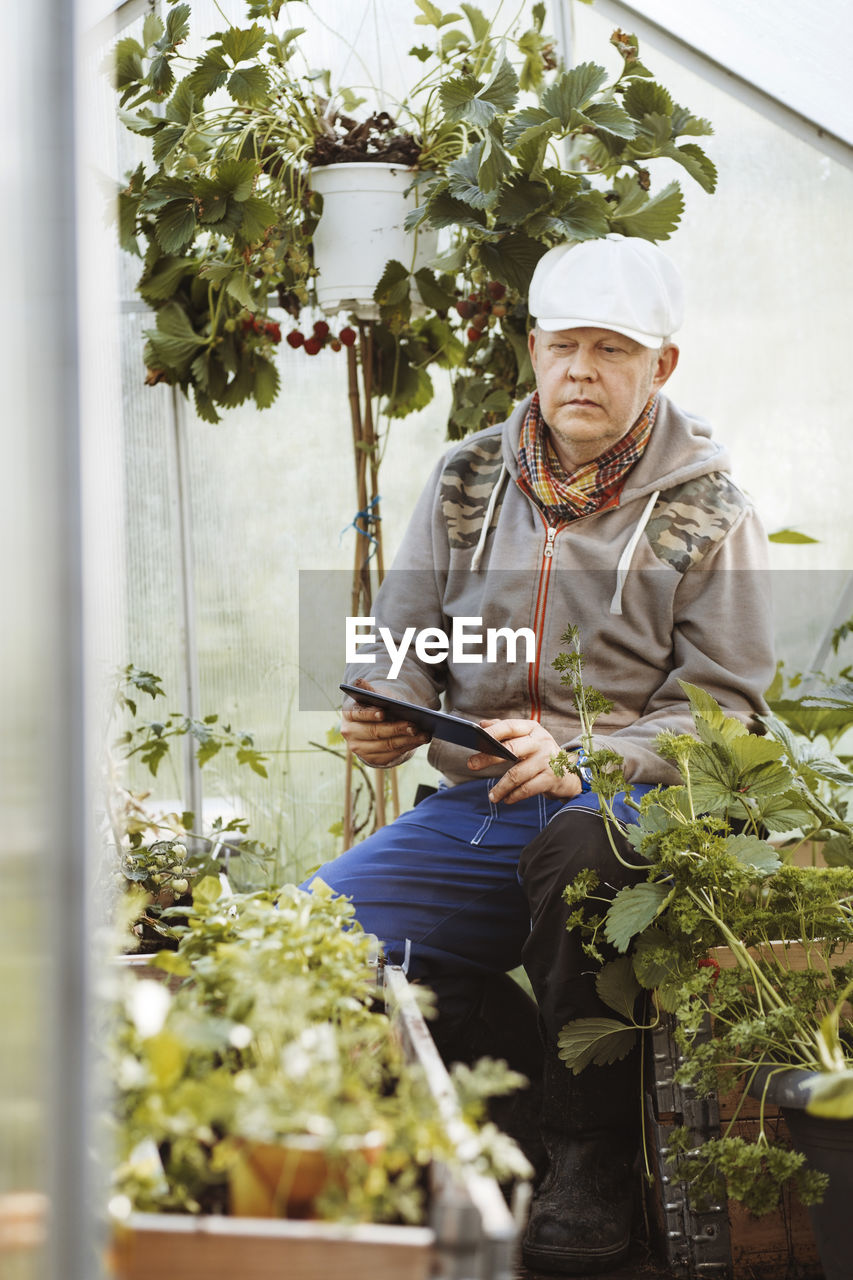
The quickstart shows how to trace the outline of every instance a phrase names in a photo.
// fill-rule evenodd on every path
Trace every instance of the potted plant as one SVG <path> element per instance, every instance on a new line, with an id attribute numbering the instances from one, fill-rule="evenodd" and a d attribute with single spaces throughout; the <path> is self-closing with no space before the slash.
<path id="1" fill-rule="evenodd" d="M 697 1147 L 686 1129 L 670 1137 L 670 1152 L 693 1189 L 718 1197 L 723 1175 L 730 1194 L 758 1214 L 773 1208 L 779 1187 L 792 1180 L 806 1204 L 825 1200 L 831 1222 L 818 1207 L 813 1218 L 826 1274 L 835 1277 L 848 1224 L 837 1208 L 848 1201 L 853 1175 L 853 1023 L 849 1001 L 853 988 L 853 866 L 805 867 L 784 864 L 768 836 L 827 828 L 850 835 L 850 825 L 818 792 L 821 779 L 853 786 L 853 774 L 827 749 L 820 751 L 773 716 L 765 718 L 766 737 L 752 735 L 704 692 L 686 684 L 697 736 L 660 734 L 656 749 L 678 766 L 683 785 L 653 790 L 636 807 L 637 824 L 624 826 L 615 818 L 611 801 L 626 785 L 616 753 L 593 749 L 592 727 L 607 701 L 582 685 L 580 640 L 575 631 L 564 638 L 572 650 L 559 656 L 557 665 L 575 692 L 591 771 L 609 831 L 619 830 L 635 852 L 639 883 L 622 889 L 609 904 L 597 897 L 594 874 L 582 873 L 565 892 L 574 909 L 569 925 L 584 932 L 589 953 L 600 960 L 605 941 L 617 954 L 600 969 L 599 995 L 621 1018 L 583 1019 L 569 1024 L 560 1035 L 561 1055 L 574 1072 L 627 1054 L 639 1030 L 656 1024 L 664 1011 L 675 1016 L 677 1043 L 685 1059 L 675 1078 L 703 1098 L 744 1084 L 765 1101 L 778 1086 L 783 1107 L 796 1099 L 829 1130 L 837 1159 L 827 1180 L 819 1144 L 809 1155 L 771 1146 L 762 1123 L 753 1142 L 733 1135 L 734 1120 L 721 1135 Z M 803 1127 L 794 1118 L 790 1128 L 799 1146 Z M 648 993 L 641 1018 L 634 1013 L 641 993 Z M 564 757 L 555 761 L 556 769 L 574 766 Z"/>
<path id="2" fill-rule="evenodd" d="M 393 263 L 375 292 L 379 315 L 372 385 L 392 417 L 426 405 L 432 394 L 428 366 L 468 367 L 467 407 L 473 412 L 470 378 L 483 375 L 506 394 L 480 406 L 488 416 L 504 412 L 520 375 L 529 375 L 522 353 L 526 288 L 537 258 L 560 239 L 598 237 L 612 230 L 665 240 L 678 224 L 684 203 L 676 182 L 652 197 L 647 161 L 662 155 L 676 161 L 709 192 L 715 187 L 716 169 L 697 143 L 682 139 L 712 132 L 709 124 L 678 105 L 639 60 L 636 38 L 617 31 L 612 41 L 624 60 L 616 79 L 591 62 L 568 72 L 557 68 L 552 41 L 544 34 L 545 4 L 534 4 L 532 27 L 516 32 L 495 29 L 474 6 L 464 6 L 465 20 L 425 0 L 416 0 L 413 87 L 392 117 L 380 111 L 359 120 L 352 115 L 363 102 L 352 90 L 330 91 L 328 74 L 298 70 L 300 30 L 283 28 L 280 2 L 247 2 L 249 25 L 217 31 L 198 58 L 183 60 L 180 48 L 189 31 L 189 5 L 174 4 L 163 20 L 150 14 L 139 40 L 127 36 L 117 44 L 115 78 L 125 127 L 151 140 L 153 171 L 140 163 L 119 195 L 120 243 L 133 254 L 145 245 L 139 293 L 157 314 L 146 352 L 150 382 L 163 380 L 193 391 L 198 412 L 210 420 L 252 395 L 260 408 L 272 403 L 279 387 L 271 352 L 283 335 L 269 310 L 276 305 L 295 317 L 312 300 L 318 282 L 314 251 L 322 226 L 324 166 L 386 163 L 403 171 L 415 207 L 406 220 L 412 248 Z M 439 263 L 440 275 L 417 263 L 417 232 L 449 230 L 452 244 Z M 335 334 L 322 322 L 302 344 L 310 355 L 327 343 L 352 344 L 354 329 Z M 412 321 L 411 290 L 416 284 L 428 315 Z M 483 421 L 458 416 L 450 422 L 459 435 Z"/>
<path id="3" fill-rule="evenodd" d="M 273 851 L 249 835 L 248 823 L 238 815 L 220 814 L 204 825 L 200 816 L 180 807 L 163 811 L 152 805 L 149 791 L 135 789 L 128 776 L 135 763 L 153 780 L 171 756 L 172 746 L 190 739 L 200 768 L 224 754 L 259 777 L 267 778 L 268 755 L 258 750 L 251 734 L 234 728 L 214 713 L 198 719 L 176 711 L 146 720 L 139 714 L 142 695 L 153 700 L 165 696 L 160 677 L 131 663 L 115 672 L 110 705 L 109 743 L 105 744 L 102 775 L 103 817 L 108 856 L 103 887 L 125 897 L 115 913 L 133 934 L 133 950 L 144 968 L 142 957 L 178 943 L 174 925 L 183 919 L 192 902 L 191 885 L 204 875 L 218 874 L 232 853 L 240 857 L 243 874 L 262 884 L 268 882 Z"/>
<path id="4" fill-rule="evenodd" d="M 434 1162 L 525 1176 L 529 1168 L 515 1145 L 488 1124 L 478 1131 L 466 1124 L 463 1157 L 424 1071 L 406 1060 L 399 1036 L 383 1007 L 376 979 L 377 942 L 357 927 L 350 904 L 316 881 L 310 894 L 291 886 L 271 892 L 223 896 L 218 879 L 206 878 L 195 886 L 192 911 L 175 952 L 165 952 L 154 962 L 183 981 L 175 992 L 156 982 L 136 982 L 121 988 L 109 1051 L 111 1074 L 118 1086 L 115 1146 L 117 1156 L 111 1208 L 117 1223 L 117 1274 L 134 1274 L 128 1260 L 146 1224 L 132 1215 L 159 1215 L 146 1225 L 161 1229 L 160 1215 L 283 1217 L 398 1224 L 424 1223 L 428 1166 Z M 487 1062 L 463 1075 L 469 1117 L 481 1115 L 483 1098 L 517 1087 L 521 1080 L 501 1065 Z M 278 1267 L 288 1261 L 279 1249 Z"/>

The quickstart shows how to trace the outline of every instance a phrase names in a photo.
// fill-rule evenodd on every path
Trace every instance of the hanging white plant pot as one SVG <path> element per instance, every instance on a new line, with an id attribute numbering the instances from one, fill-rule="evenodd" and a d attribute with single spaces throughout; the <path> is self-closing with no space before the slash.
<path id="1" fill-rule="evenodd" d="M 416 206 L 415 193 L 405 194 L 412 181 L 412 171 L 389 163 L 355 162 L 316 167 L 311 174 L 311 187 L 323 197 L 323 213 L 313 238 L 315 263 L 319 272 L 316 284 L 317 298 L 325 314 L 347 311 L 365 320 L 380 318 L 373 294 L 389 260 L 398 260 L 414 272 L 429 262 L 437 253 L 437 233 L 433 231 L 405 232 L 403 223 L 407 213 Z M 416 302 L 413 312 L 421 306 Z"/>

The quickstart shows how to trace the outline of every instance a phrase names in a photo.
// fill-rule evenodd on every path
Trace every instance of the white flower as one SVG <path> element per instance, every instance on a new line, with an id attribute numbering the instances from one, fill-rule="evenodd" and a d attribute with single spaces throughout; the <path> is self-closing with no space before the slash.
<path id="1" fill-rule="evenodd" d="M 234 1048 L 241 1049 L 245 1049 L 251 1043 L 252 1037 L 252 1031 L 246 1024 L 236 1024 L 230 1031 L 228 1037 L 229 1042 Z"/>
<path id="2" fill-rule="evenodd" d="M 159 1033 L 163 1026 L 170 1006 L 171 997 L 167 987 L 158 981 L 147 979 L 140 979 L 134 984 L 127 1002 L 128 1013 L 139 1035 L 144 1038 L 148 1038 Z"/>

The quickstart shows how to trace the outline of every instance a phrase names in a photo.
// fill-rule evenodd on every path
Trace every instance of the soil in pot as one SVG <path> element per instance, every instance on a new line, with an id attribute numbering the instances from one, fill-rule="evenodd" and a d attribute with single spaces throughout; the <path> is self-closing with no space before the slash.
<path id="1" fill-rule="evenodd" d="M 362 123 L 335 112 L 328 118 L 329 132 L 318 139 L 308 157 L 309 162 L 313 167 L 337 163 L 366 161 L 396 164 L 409 169 L 417 164 L 421 149 L 419 142 L 410 134 L 400 131 L 394 119 L 386 112 L 377 112 Z"/>

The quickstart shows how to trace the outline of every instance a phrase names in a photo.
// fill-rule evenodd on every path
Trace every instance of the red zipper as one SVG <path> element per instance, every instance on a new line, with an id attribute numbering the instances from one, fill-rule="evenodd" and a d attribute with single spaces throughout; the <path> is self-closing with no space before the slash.
<path id="1" fill-rule="evenodd" d="M 536 658 L 528 673 L 528 686 L 531 709 L 531 719 L 541 721 L 541 703 L 539 695 L 539 674 L 541 659 L 541 647 L 540 642 L 544 629 L 544 620 L 547 604 L 550 576 L 556 535 L 565 525 L 549 526 L 541 511 L 538 511 L 546 527 L 546 540 L 540 572 L 537 596 L 533 621 L 533 626 L 536 648 Z"/>

